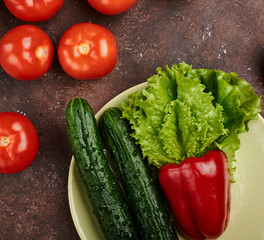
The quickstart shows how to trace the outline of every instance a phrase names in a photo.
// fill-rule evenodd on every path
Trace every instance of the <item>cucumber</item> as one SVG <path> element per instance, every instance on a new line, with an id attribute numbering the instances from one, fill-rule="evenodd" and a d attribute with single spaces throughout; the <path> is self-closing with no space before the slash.
<path id="1" fill-rule="evenodd" d="M 90 202 L 101 229 L 106 239 L 110 240 L 133 239 L 138 239 L 135 225 L 125 202 L 120 193 L 105 155 L 97 127 L 96 121 L 94 117 L 93 112 L 88 103 L 85 99 L 77 98 L 73 98 L 67 105 L 65 112 L 66 125 L 72 151 L 75 159 L 75 163 L 87 193 Z"/>
<path id="2" fill-rule="evenodd" d="M 174 240 L 178 239 L 173 221 L 163 200 L 157 189 L 147 162 L 143 159 L 141 150 L 134 140 L 131 136 L 131 129 L 129 124 L 126 120 L 121 118 L 121 110 L 117 108 L 108 108 L 103 114 L 99 121 L 99 125 L 108 147 L 116 163 L 120 173 L 120 177 L 130 206 L 132 210 L 141 235 L 141 238 L 147 240 Z"/>

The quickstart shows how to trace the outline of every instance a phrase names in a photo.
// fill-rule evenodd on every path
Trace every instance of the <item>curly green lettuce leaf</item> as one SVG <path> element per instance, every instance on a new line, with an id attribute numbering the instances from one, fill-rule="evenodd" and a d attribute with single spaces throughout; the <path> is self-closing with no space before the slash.
<path id="1" fill-rule="evenodd" d="M 148 86 L 139 93 L 137 92 L 129 96 L 127 100 L 122 104 L 123 112 L 123 117 L 129 119 L 130 122 L 134 131 L 133 136 L 141 147 L 143 155 L 148 158 L 149 163 L 158 166 L 164 165 L 169 162 L 173 162 L 167 155 L 163 147 L 161 139 L 158 136 L 159 128 L 163 122 L 165 106 L 177 97 L 177 88 L 175 80 L 168 73 L 157 68 L 158 74 L 148 79 Z"/>
<path id="2" fill-rule="evenodd" d="M 233 132 L 240 133 L 248 131 L 248 122 L 253 119 L 257 119 L 257 115 L 261 110 L 261 103 L 260 98 L 254 91 L 251 85 L 244 79 L 238 78 L 237 74 L 233 73 L 228 74 L 219 70 L 197 69 L 196 68 L 195 73 L 200 76 L 201 80 L 206 87 L 206 92 L 211 92 L 214 97 L 214 104 L 218 103 L 223 106 L 223 111 L 224 123 L 225 127 L 229 129 L 231 135 Z"/>
<path id="3" fill-rule="evenodd" d="M 234 175 L 234 173 L 236 169 L 236 161 L 235 152 L 239 149 L 240 145 L 240 140 L 238 136 L 238 134 L 231 134 L 224 138 L 222 141 L 216 142 L 215 143 L 218 149 L 222 150 L 226 154 L 228 158 L 229 166 L 231 174 L 231 181 L 234 182 L 235 182 Z"/>
<path id="4" fill-rule="evenodd" d="M 199 69 L 192 69 L 192 66 L 184 63 L 170 67 L 165 66 L 164 70 L 157 68 L 157 74 L 149 78 L 147 87 L 140 92 L 130 95 L 126 101 L 122 103 L 123 113 L 123 117 L 128 119 L 134 131 L 133 136 L 141 147 L 143 154 L 147 159 L 150 164 L 160 167 L 171 162 L 178 163 L 187 157 L 194 156 L 200 156 L 210 149 L 219 149 L 224 151 L 228 157 L 231 173 L 235 172 L 235 167 L 233 163 L 235 160 L 235 152 L 241 145 L 237 134 L 248 131 L 248 122 L 256 118 L 261 109 L 260 97 L 256 95 L 251 85 L 244 80 L 240 78 L 234 73 L 229 74 L 219 70 Z"/>
<path id="5" fill-rule="evenodd" d="M 176 161 L 182 160 L 188 157 L 195 156 L 202 156 L 208 149 L 212 148 L 212 144 L 221 136 L 227 133 L 223 125 L 222 108 L 218 103 L 214 107 L 212 103 L 213 97 L 210 93 L 204 92 L 205 87 L 197 76 L 186 77 L 186 75 L 178 72 L 178 69 L 171 69 L 175 72 L 175 79 L 177 83 L 177 99 L 167 106 L 167 110 L 165 114 L 164 122 L 161 126 L 160 137 L 163 141 L 163 145 L 168 155 L 173 156 Z"/>

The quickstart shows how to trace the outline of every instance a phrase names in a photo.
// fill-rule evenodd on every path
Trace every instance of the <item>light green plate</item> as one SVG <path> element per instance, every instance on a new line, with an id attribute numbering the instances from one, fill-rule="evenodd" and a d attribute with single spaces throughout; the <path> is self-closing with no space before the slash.
<path id="1" fill-rule="evenodd" d="M 264 240 L 264 151 L 264 120 L 260 115 L 258 120 L 254 120 L 249 123 L 249 132 L 240 134 L 241 146 L 236 154 L 237 158 L 237 170 L 235 175 L 236 183 L 232 184 L 231 191 L 232 200 L 230 222 L 226 231 L 219 239 L 224 240 Z M 100 230 L 97 222 L 92 212 L 90 204 L 80 180 L 78 172 L 74 164 L 74 159 L 72 159 L 69 172 L 68 185 L 68 193 L 70 209 L 74 223 L 81 240 L 103 240 L 104 238 Z M 106 109 L 114 106 L 119 107 L 121 102 L 125 100 L 129 94 L 140 90 L 147 85 L 143 83 L 127 90 L 116 97 L 106 104 L 96 115 L 97 120 Z"/>

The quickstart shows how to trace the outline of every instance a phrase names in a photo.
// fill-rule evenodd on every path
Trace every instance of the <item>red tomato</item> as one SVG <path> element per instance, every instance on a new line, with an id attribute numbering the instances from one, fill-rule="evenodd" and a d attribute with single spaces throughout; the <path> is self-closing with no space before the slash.
<path id="1" fill-rule="evenodd" d="M 92 7 L 99 12 L 106 15 L 114 15 L 119 14 L 126 11 L 132 7 L 137 1 L 137 0 L 96 0 L 87 0 Z"/>
<path id="2" fill-rule="evenodd" d="M 49 37 L 39 28 L 35 26 L 31 25 L 22 25 L 12 29 L 4 35 L 0 41 L 0 62 L 4 70 L 11 76 L 19 80 L 33 80 L 39 78 L 45 74 L 49 69 L 53 61 L 54 49 L 53 45 Z"/>
<path id="3" fill-rule="evenodd" d="M 31 22 L 38 22 L 47 20 L 56 14 L 62 6 L 64 2 L 64 0 L 4 0 L 4 2 L 6 6 L 13 15 L 20 19 L 24 21 Z"/>
<path id="4" fill-rule="evenodd" d="M 58 47 L 58 57 L 61 65 L 65 72 L 74 78 L 79 79 L 95 79 L 100 78 L 106 75 L 113 70 L 116 64 L 117 60 L 117 43 L 115 38 L 113 34 L 108 30 L 102 26 L 96 24 L 90 23 L 79 23 L 74 25 L 65 32 L 61 38 Z"/>
<path id="5" fill-rule="evenodd" d="M 19 172 L 25 169 L 32 163 L 36 156 L 38 151 L 39 143 L 38 136 L 35 128 L 29 119 L 23 115 L 19 113 L 11 112 L 2 112 L 0 115 L 0 172 L 6 174 L 11 174 Z"/>

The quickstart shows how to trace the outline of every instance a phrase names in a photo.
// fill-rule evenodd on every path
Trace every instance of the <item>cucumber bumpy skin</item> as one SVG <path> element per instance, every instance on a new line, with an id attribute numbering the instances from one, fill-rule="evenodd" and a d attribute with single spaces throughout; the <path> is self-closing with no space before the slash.
<path id="1" fill-rule="evenodd" d="M 74 98 L 68 102 L 65 112 L 66 125 L 72 151 L 75 159 L 75 163 L 83 183 L 86 189 L 88 196 L 90 202 L 101 229 L 104 235 L 107 240 L 138 239 L 135 225 L 129 212 L 128 208 L 121 195 L 116 184 L 115 179 L 113 175 L 106 159 L 94 116 L 91 108 L 86 100 L 81 98 Z"/>
<path id="2" fill-rule="evenodd" d="M 100 128 L 112 155 L 117 164 L 120 174 L 121 181 L 127 196 L 129 204 L 133 211 L 142 239 L 147 240 L 174 240 L 178 239 L 173 221 L 159 193 L 153 180 L 149 166 L 143 157 L 140 148 L 135 142 L 131 135 L 131 129 L 129 124 L 126 120 L 121 118 L 122 114 L 121 110 L 117 108 L 108 108 L 103 114 L 99 121 Z"/>

